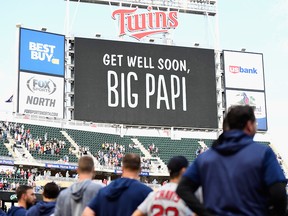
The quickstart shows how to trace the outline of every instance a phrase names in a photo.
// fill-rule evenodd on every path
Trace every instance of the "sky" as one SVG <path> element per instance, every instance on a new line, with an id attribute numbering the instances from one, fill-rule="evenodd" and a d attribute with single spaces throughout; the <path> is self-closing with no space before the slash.
<path id="1" fill-rule="evenodd" d="M 288 75 L 287 71 L 288 53 L 288 0 L 265 1 L 259 0 L 218 0 L 219 38 L 220 49 L 240 51 L 243 47 L 249 52 L 263 53 L 268 123 L 268 133 L 271 140 L 283 157 L 288 159 L 288 154 L 286 150 L 288 113 Z M 83 3 L 70 2 L 69 23 L 69 32 L 65 27 L 67 15 L 67 2 L 63 0 L 10 0 L 1 2 L 0 12 L 1 16 L 0 23 L 0 44 L 2 52 L 0 52 L 0 111 L 12 109 L 3 102 L 15 93 L 17 85 L 17 51 L 18 31 L 15 24 L 20 24 L 24 27 L 39 30 L 45 26 L 48 32 L 63 34 L 68 33 L 74 36 L 93 38 L 97 32 L 105 39 L 117 40 L 118 31 L 117 22 L 111 18 L 112 11 L 117 8 L 108 6 Z M 179 26 L 170 33 L 176 46 L 192 46 L 196 42 L 205 48 L 214 48 L 215 31 L 214 24 L 215 18 L 209 18 L 199 15 L 179 14 Z M 129 37 L 124 40 L 134 40 Z"/>

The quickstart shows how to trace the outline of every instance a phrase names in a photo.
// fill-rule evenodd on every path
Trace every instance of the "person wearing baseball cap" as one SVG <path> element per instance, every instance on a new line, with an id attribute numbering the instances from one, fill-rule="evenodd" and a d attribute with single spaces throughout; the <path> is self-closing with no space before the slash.
<path id="1" fill-rule="evenodd" d="M 189 164 L 187 159 L 183 156 L 175 156 L 169 160 L 167 167 L 169 171 L 170 177 L 170 181 L 158 189 L 157 192 L 151 192 L 148 196 L 137 209 L 132 216 L 151 216 L 158 212 L 162 215 L 167 215 L 172 214 L 182 216 L 192 216 L 193 214 L 191 211 L 175 192 L 179 182 L 182 176 Z"/>

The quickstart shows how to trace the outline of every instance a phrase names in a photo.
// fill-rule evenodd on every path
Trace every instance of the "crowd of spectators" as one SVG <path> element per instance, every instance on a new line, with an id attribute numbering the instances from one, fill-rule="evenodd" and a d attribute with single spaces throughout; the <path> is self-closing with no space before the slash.
<path id="1" fill-rule="evenodd" d="M 25 128 L 25 125 L 23 124 L 4 122 L 2 126 L 6 129 L 3 130 L 4 138 L 7 139 L 7 132 L 14 138 L 15 142 L 14 148 L 20 145 L 25 146 L 27 150 L 31 153 L 44 154 L 59 155 L 62 149 L 64 149 L 66 145 L 65 141 L 62 141 L 55 138 L 47 138 L 50 136 L 47 132 L 41 137 L 34 137 L 32 132 L 31 132 L 30 128 Z M 106 142 L 101 145 L 101 150 L 98 151 L 95 156 L 99 163 L 99 164 L 103 166 L 120 168 L 121 166 L 123 156 L 124 157 L 126 149 L 125 150 L 125 145 L 114 143 L 110 143 Z M 69 154 L 77 153 L 80 157 L 84 155 L 87 155 L 89 151 L 89 147 L 79 147 L 79 150 L 76 151 L 71 145 L 69 148 Z M 158 156 L 158 149 L 153 143 L 148 149 L 152 156 Z M 142 164 L 142 169 L 149 170 L 151 167 L 151 161 L 147 159 L 143 159 Z M 57 162 L 69 162 L 69 157 L 70 156 L 66 155 Z M 129 148 L 137 148 L 137 146 L 133 143 L 129 144 Z"/>
<path id="2" fill-rule="evenodd" d="M 0 129 L 0 135 L 3 142 L 3 143 L 7 143 L 8 142 L 7 137 L 7 132 L 8 130 L 7 129 L 3 127 L 3 129 L 1 126 Z M 3 124 L 1 125 L 3 126 Z"/>
<path id="3" fill-rule="evenodd" d="M 48 139 L 49 135 L 47 132 L 41 137 L 35 136 L 35 138 L 29 128 L 26 129 L 24 124 L 20 125 L 21 124 L 5 122 L 3 124 L 4 131 L 3 134 L 5 134 L 6 132 L 6 138 L 7 140 L 7 132 L 9 132 L 10 136 L 13 137 L 15 142 L 14 147 L 15 148 L 20 145 L 25 146 L 26 149 L 31 153 L 36 152 L 34 153 L 43 154 L 60 155 L 61 150 L 64 149 L 66 144 L 65 141 L 59 140 L 56 138 L 49 138 Z"/>
<path id="4" fill-rule="evenodd" d="M 15 189 L 19 186 L 19 182 L 15 183 L 15 181 L 11 182 L 8 182 L 7 179 L 5 179 L 1 178 L 0 183 L 0 190 L 10 191 L 13 190 L 17 190 Z"/>
<path id="5" fill-rule="evenodd" d="M 150 170 L 152 165 L 151 162 L 151 160 L 146 158 L 141 158 L 141 169 L 144 170 Z"/>
<path id="6" fill-rule="evenodd" d="M 157 146 L 156 147 L 154 143 L 153 143 L 149 145 L 147 150 L 148 150 L 152 157 L 159 157 L 159 150 Z"/>
<path id="7" fill-rule="evenodd" d="M 197 156 L 204 152 L 208 150 L 209 148 L 206 146 L 202 147 L 204 146 L 198 146 L 198 147 L 195 153 L 196 157 L 199 157 Z"/>
<path id="8" fill-rule="evenodd" d="M 44 140 L 44 141 L 40 138 L 35 140 L 34 139 L 26 140 L 25 145 L 28 151 L 32 152 L 36 152 L 39 154 L 47 154 L 56 155 L 60 155 L 60 151 L 65 148 L 65 141 L 62 141 L 55 138 L 51 138 L 50 140 Z"/>
<path id="9" fill-rule="evenodd" d="M 80 145 L 78 153 L 81 158 L 83 155 L 87 155 L 89 150 L 89 147 L 84 146 L 86 147 L 81 147 Z M 72 151 L 71 152 L 72 154 Z"/>
<path id="10" fill-rule="evenodd" d="M 2 168 L 0 172 L 1 176 L 5 176 L 7 178 L 14 178 L 25 179 L 29 179 L 32 175 L 32 171 L 31 173 L 30 169 L 25 170 L 22 168 L 23 169 L 17 168 L 19 169 L 11 169 L 3 170 Z"/>
<path id="11" fill-rule="evenodd" d="M 118 168 L 120 169 L 122 162 L 123 157 L 125 156 L 126 150 L 124 145 L 115 143 L 103 143 L 101 146 L 101 150 L 100 150 L 96 153 L 95 157 L 101 166 L 112 167 L 117 169 Z M 144 170 L 150 170 L 152 165 L 150 159 L 142 158 L 141 163 L 141 168 Z M 133 147 L 132 144 L 129 144 L 129 148 L 136 148 L 135 146 Z"/>
<path id="12" fill-rule="evenodd" d="M 102 149 L 97 152 L 95 156 L 98 161 L 100 165 L 104 166 L 115 167 L 121 167 L 122 160 L 125 153 L 125 146 L 120 144 L 114 143 L 103 143 L 102 145 Z"/>
<path id="13" fill-rule="evenodd" d="M 0 182 L 0 190 L 16 190 L 19 185 L 20 180 L 24 180 L 24 183 L 25 181 L 27 185 L 34 186 L 35 184 L 35 173 L 32 173 L 30 169 L 17 168 L 15 167 L 12 169 L 5 169 L 7 170 L 1 169 L 0 174 L 1 177 Z"/>

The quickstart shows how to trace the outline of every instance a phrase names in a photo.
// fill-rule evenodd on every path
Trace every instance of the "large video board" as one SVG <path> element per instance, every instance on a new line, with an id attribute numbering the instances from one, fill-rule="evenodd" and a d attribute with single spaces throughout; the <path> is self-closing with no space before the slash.
<path id="1" fill-rule="evenodd" d="M 75 111 L 74 116 L 76 120 L 82 120 L 99 122 L 133 124 L 134 125 L 149 125 L 172 126 L 207 128 L 217 128 L 217 111 L 215 70 L 214 51 L 212 50 L 138 43 L 134 43 L 93 39 L 75 38 Z"/>
<path id="2" fill-rule="evenodd" d="M 63 118 L 63 111 L 64 103 L 63 105 L 64 95 L 63 93 L 64 89 L 64 78 L 60 77 L 44 75 L 29 73 L 20 72 L 19 77 L 20 75 L 19 84 L 19 103 L 18 101 L 19 109 L 19 113 L 34 114 L 42 116 L 52 117 Z"/>
<path id="3" fill-rule="evenodd" d="M 267 116 L 266 109 L 265 96 L 264 92 L 259 92 L 243 90 L 226 90 L 226 101 L 227 109 L 232 106 L 235 105 L 249 105 L 255 107 L 255 113 L 257 124 L 258 131 L 259 130 L 266 131 L 267 129 Z"/>
<path id="4" fill-rule="evenodd" d="M 225 82 L 226 88 L 258 90 L 264 90 L 264 82 L 263 61 L 263 54 L 253 53 L 240 52 L 230 51 L 223 51 L 224 58 L 224 62 Z"/>
<path id="5" fill-rule="evenodd" d="M 29 29 L 21 28 L 20 31 L 19 57 L 19 71 L 27 71 L 60 76 L 64 76 L 64 53 L 65 39 L 64 35 L 55 34 L 39 31 Z"/>

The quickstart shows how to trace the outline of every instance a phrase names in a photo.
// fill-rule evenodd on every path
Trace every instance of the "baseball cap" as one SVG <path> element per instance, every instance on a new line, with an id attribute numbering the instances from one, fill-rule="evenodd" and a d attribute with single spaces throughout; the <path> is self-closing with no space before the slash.
<path id="1" fill-rule="evenodd" d="M 172 158 L 169 161 L 167 166 L 170 174 L 171 176 L 171 174 L 179 172 L 182 168 L 184 168 L 188 167 L 188 163 L 189 164 L 187 159 L 185 158 L 187 157 L 181 156 L 176 156 Z"/>

